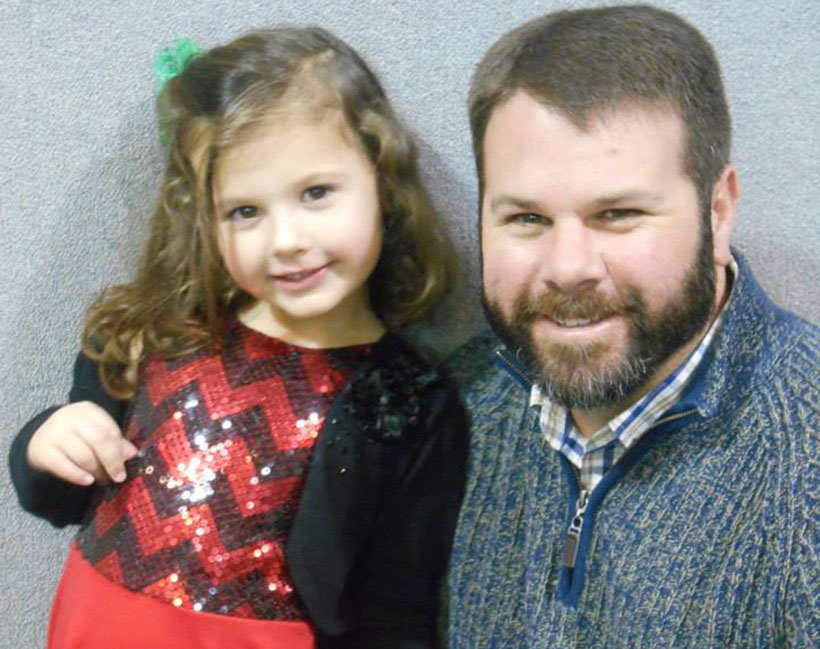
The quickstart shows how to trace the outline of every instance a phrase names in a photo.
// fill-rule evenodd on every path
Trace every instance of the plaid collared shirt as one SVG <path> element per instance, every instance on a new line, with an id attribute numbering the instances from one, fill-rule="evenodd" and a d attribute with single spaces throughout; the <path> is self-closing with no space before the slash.
<path id="1" fill-rule="evenodd" d="M 552 448 L 561 453 L 580 471 L 580 481 L 584 489 L 592 490 L 604 475 L 642 435 L 646 433 L 663 414 L 679 400 L 684 389 L 703 357 L 721 323 L 727 299 L 722 309 L 702 340 L 691 354 L 669 375 L 657 386 L 632 406 L 615 417 L 589 438 L 584 438 L 576 428 L 568 410 L 563 406 L 548 400 L 537 383 L 532 386 L 529 405 L 541 407 L 540 424 L 543 435 Z M 728 268 L 729 279 L 727 283 L 730 288 L 738 271 L 736 262 L 732 260 Z"/>

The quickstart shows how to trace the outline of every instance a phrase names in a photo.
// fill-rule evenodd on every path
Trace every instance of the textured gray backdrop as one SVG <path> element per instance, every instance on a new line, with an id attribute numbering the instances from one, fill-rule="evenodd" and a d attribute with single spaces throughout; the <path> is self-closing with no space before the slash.
<path id="1" fill-rule="evenodd" d="M 249 28 L 283 22 L 325 25 L 354 45 L 380 74 L 401 115 L 419 135 L 426 177 L 459 247 L 466 276 L 472 280 L 448 306 L 454 316 L 440 333 L 420 332 L 421 340 L 445 351 L 476 330 L 481 320 L 476 298 L 475 184 L 463 101 L 474 62 L 499 35 L 525 19 L 551 9 L 590 4 L 544 0 L 434 0 L 398 1 L 280 0 L 276 2 L 231 0 L 51 1 L 3 0 L 0 10 L 0 57 L 5 71 L 0 78 L 0 210 L 0 360 L 0 418 L 4 454 L 19 424 L 43 407 L 64 398 L 85 304 L 105 284 L 126 279 L 133 262 L 143 221 L 153 202 L 161 157 L 153 125 L 151 59 L 156 50 L 184 34 L 209 47 Z M 661 4 L 685 15 L 708 35 L 721 57 L 735 126 L 735 161 L 740 173 L 742 197 L 736 240 L 775 299 L 815 322 L 819 320 L 820 184 L 820 94 L 816 69 L 820 56 L 820 4 L 814 0 L 757 1 L 665 0 Z M 18 510 L 5 467 L 0 480 L 2 648 L 42 647 L 50 602 L 72 531 L 56 531 Z"/>

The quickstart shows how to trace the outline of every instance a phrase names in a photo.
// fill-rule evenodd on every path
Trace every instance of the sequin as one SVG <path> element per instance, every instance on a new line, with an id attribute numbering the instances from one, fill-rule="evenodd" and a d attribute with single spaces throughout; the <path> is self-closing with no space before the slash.
<path id="1" fill-rule="evenodd" d="M 128 480 L 103 489 L 78 535 L 78 544 L 85 557 L 108 578 L 171 605 L 196 611 L 266 619 L 305 619 L 305 611 L 287 573 L 283 550 L 298 504 L 313 446 L 332 402 L 369 349 L 365 346 L 343 350 L 317 350 L 292 347 L 234 323 L 228 326 L 222 350 L 200 351 L 168 362 L 151 357 L 142 372 L 144 379 L 131 406 L 126 433 L 141 450 L 128 464 Z M 98 537 L 94 520 L 109 522 Z M 114 560 L 120 571 L 103 571 Z"/>

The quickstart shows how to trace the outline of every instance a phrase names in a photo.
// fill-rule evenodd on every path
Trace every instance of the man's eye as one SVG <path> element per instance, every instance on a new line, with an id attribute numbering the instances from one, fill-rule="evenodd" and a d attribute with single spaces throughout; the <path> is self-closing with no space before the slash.
<path id="1" fill-rule="evenodd" d="M 236 221 L 241 221 L 251 219 L 258 215 L 259 212 L 257 207 L 252 206 L 243 206 L 233 209 L 229 214 L 229 219 Z"/>
<path id="2" fill-rule="evenodd" d="M 626 208 L 619 208 L 617 209 L 611 209 L 601 212 L 597 217 L 602 221 L 614 222 L 636 217 L 642 213 L 639 210 Z"/>
<path id="3" fill-rule="evenodd" d="M 302 194 L 302 199 L 307 202 L 313 202 L 321 200 L 327 196 L 331 189 L 328 185 L 317 185 L 305 189 Z"/>
<path id="4" fill-rule="evenodd" d="M 538 214 L 532 213 L 517 213 L 508 218 L 508 222 L 521 225 L 540 225 L 545 223 L 544 217 Z"/>

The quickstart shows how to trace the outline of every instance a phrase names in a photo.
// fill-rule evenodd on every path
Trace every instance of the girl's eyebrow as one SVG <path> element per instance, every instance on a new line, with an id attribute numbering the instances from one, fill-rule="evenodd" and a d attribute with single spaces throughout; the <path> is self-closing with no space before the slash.
<path id="1" fill-rule="evenodd" d="M 253 203 L 254 201 L 250 199 L 244 199 L 238 196 L 236 197 L 232 197 L 222 200 L 214 200 L 214 207 L 217 212 L 230 211 L 238 207 Z"/>
<path id="2" fill-rule="evenodd" d="M 317 183 L 338 182 L 345 179 L 348 175 L 346 172 L 333 170 L 335 171 L 317 172 L 313 172 L 303 177 L 298 179 L 290 184 L 294 187 L 300 187 Z"/>

